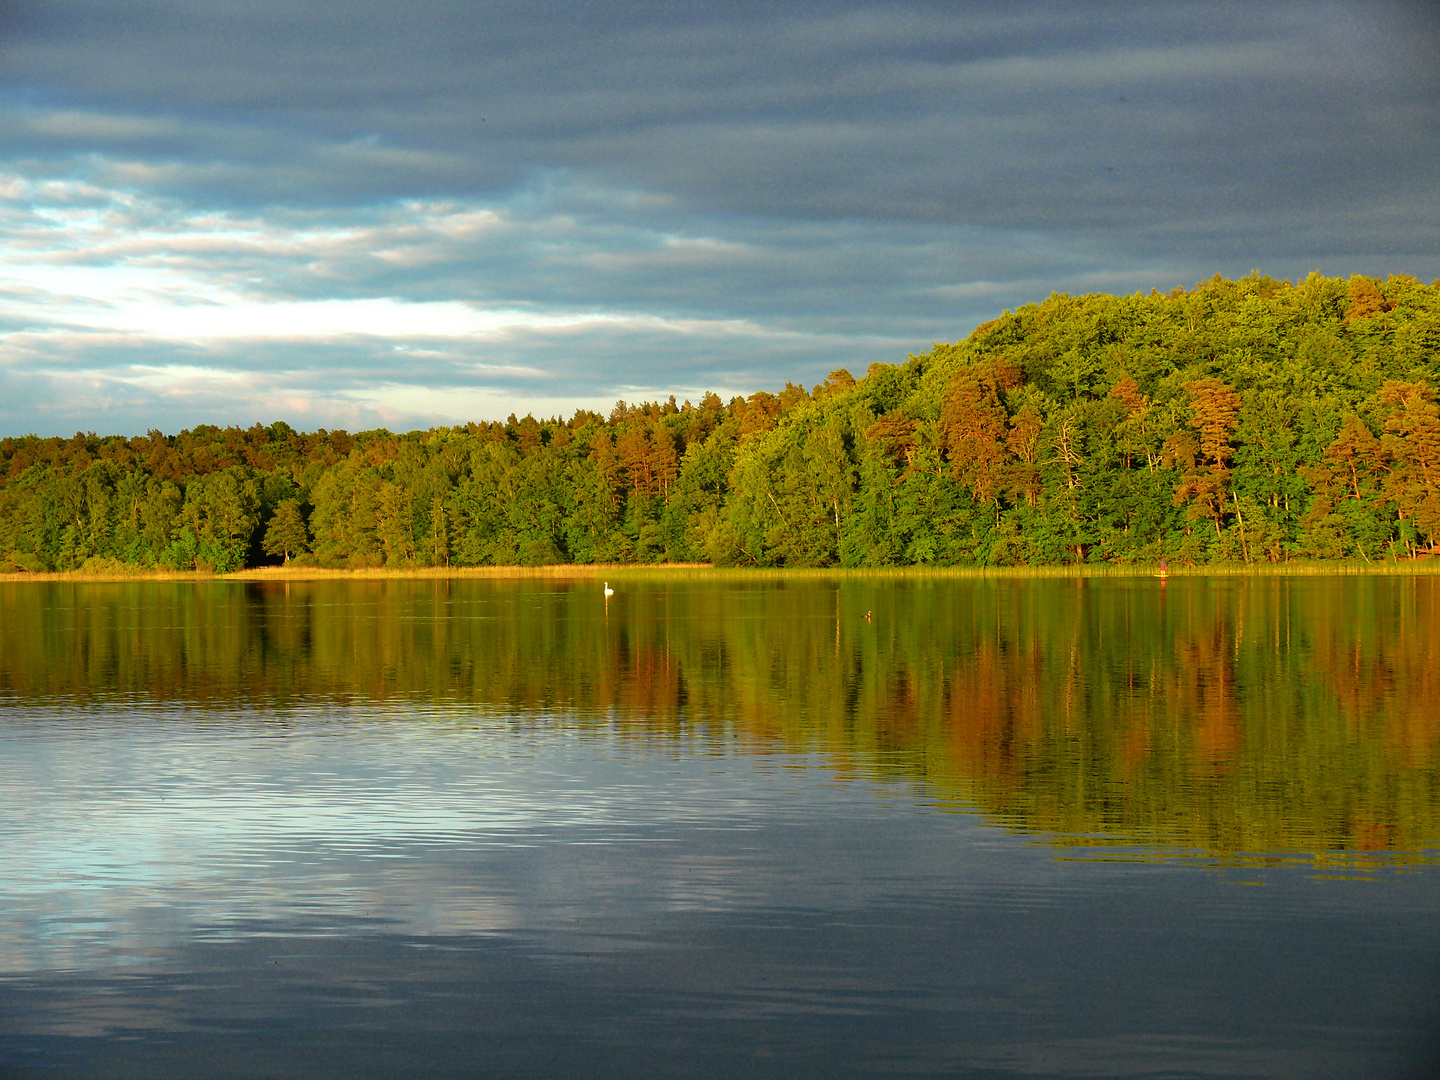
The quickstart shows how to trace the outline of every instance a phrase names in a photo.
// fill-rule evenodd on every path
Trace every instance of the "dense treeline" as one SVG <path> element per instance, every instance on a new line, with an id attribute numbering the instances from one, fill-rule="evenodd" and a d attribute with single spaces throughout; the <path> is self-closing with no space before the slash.
<path id="1" fill-rule="evenodd" d="M 298 433 L 283 423 L 244 429 L 203 426 L 175 435 L 0 440 L 0 569 L 73 569 L 114 565 L 225 570 L 296 559 L 333 567 L 691 561 L 749 565 L 1004 565 L 1171 560 L 1185 563 L 1404 558 L 1440 551 L 1440 283 L 1312 276 L 1297 285 L 1257 275 L 1238 281 L 1215 279 L 1165 295 L 1052 297 L 981 326 L 966 341 L 870 370 L 859 382 L 841 369 L 811 391 L 788 383 L 781 393 L 616 407 L 608 417 L 583 410 L 567 421 L 529 417 L 397 435 L 384 431 Z"/>

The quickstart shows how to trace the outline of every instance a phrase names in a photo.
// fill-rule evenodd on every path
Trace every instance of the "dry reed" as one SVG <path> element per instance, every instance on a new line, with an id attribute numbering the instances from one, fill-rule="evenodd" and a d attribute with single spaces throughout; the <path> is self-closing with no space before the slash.
<path id="1" fill-rule="evenodd" d="M 0 583 L 82 582 L 281 581 L 344 580 L 464 579 L 515 580 L 531 579 L 586 580 L 612 577 L 618 580 L 646 577 L 683 578 L 773 578 L 777 577 L 865 579 L 946 578 L 957 579 L 1024 578 L 1123 578 L 1159 576 L 1158 566 L 1146 564 L 1091 564 L 1027 567 L 953 567 L 791 568 L 717 567 L 701 563 L 674 564 L 561 564 L 542 566 L 423 567 L 344 569 L 312 567 L 259 567 L 223 574 L 202 571 L 120 570 L 110 567 L 100 571 L 18 572 L 0 574 Z M 1408 561 L 1390 562 L 1295 562 L 1276 564 L 1231 564 L 1169 567 L 1167 577 L 1380 576 L 1440 574 L 1440 560 Z"/>

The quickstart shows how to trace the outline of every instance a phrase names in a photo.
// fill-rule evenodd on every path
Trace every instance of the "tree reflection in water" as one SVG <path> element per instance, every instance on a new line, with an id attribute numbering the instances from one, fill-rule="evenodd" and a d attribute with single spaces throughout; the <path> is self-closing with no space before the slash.
<path id="1" fill-rule="evenodd" d="M 640 740 L 820 754 L 839 776 L 882 773 L 912 778 L 939 802 L 978 808 L 1006 826 L 1047 834 L 1054 842 L 1223 857 L 1368 852 L 1413 859 L 1440 848 L 1440 579 L 1432 577 L 1077 579 L 634 574 L 608 603 L 590 579 L 493 579 L 0 585 L 0 691 L 11 704 L 132 700 L 212 708 L 266 707 L 278 716 L 303 705 L 421 701 L 459 717 L 477 711 L 516 724 L 600 728 Z"/>

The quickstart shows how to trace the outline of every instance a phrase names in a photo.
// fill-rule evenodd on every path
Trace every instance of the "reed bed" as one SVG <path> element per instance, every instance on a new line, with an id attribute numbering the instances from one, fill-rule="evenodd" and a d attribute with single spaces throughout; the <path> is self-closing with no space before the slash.
<path id="1" fill-rule="evenodd" d="M 726 579 L 804 578 L 885 579 L 931 578 L 946 579 L 1063 579 L 1152 577 L 1160 575 L 1158 564 L 1089 564 L 1025 567 L 945 567 L 791 568 L 717 567 L 700 563 L 674 564 L 561 564 L 541 566 L 411 567 L 348 569 L 312 567 L 259 567 L 223 574 L 201 571 L 130 570 L 115 568 L 53 572 L 16 572 L 0 574 L 0 583 L 84 582 L 278 581 L 445 579 L 523 580 L 528 579 L 585 580 L 608 578 L 631 581 L 639 578 Z M 1404 576 L 1440 574 L 1440 558 L 1420 561 L 1352 562 L 1305 562 L 1171 566 L 1165 576 L 1176 578 L 1263 577 Z"/>
<path id="2" fill-rule="evenodd" d="M 698 576 L 778 576 L 866 578 L 1049 578 L 1072 579 L 1085 578 L 1182 577 L 1365 576 L 1440 575 L 1440 561 L 1382 563 L 1296 562 L 1273 564 L 1217 564 L 1188 567 L 1170 566 L 1163 575 L 1158 564 L 1080 564 L 1027 567 L 946 567 L 924 566 L 852 568 L 725 568 L 707 567 L 693 572 Z M 616 572 L 643 572 L 651 568 L 627 566 Z"/>
<path id="3" fill-rule="evenodd" d="M 137 569 L 132 572 L 108 569 L 103 571 L 88 571 L 82 570 L 43 572 L 14 572 L 0 573 L 0 584 L 27 583 L 83 582 L 90 583 L 146 581 L 167 582 L 220 580 L 221 576 L 210 572 Z"/>

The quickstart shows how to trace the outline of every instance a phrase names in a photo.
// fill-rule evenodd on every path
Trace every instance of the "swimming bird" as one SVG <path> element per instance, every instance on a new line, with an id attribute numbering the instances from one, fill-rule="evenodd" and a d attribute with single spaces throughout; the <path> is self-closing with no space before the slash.
<path id="1" fill-rule="evenodd" d="M 608 581 L 604 583 L 604 595 L 607 597 L 614 595 L 614 590 L 609 586 Z"/>
<path id="2" fill-rule="evenodd" d="M 870 610 L 867 610 L 863 617 L 867 621 L 872 621 L 872 614 Z"/>

